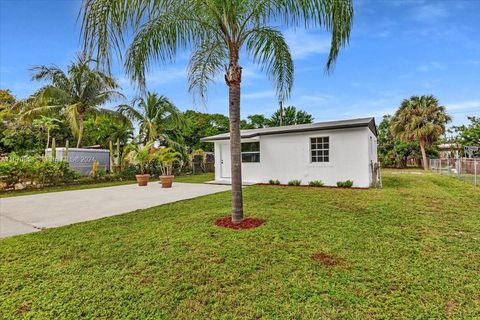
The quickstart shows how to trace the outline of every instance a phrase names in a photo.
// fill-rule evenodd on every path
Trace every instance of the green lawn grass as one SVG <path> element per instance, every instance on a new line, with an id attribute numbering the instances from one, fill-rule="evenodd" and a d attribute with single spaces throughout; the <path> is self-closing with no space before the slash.
<path id="1" fill-rule="evenodd" d="M 15 196 L 28 195 L 44 193 L 64 191 L 77 190 L 107 187 L 137 183 L 135 180 L 128 180 L 126 181 L 115 181 L 92 183 L 80 184 L 74 185 L 58 186 L 48 187 L 40 189 L 27 189 L 12 191 L 0 192 L 0 198 L 3 198 Z M 207 174 L 190 175 L 174 177 L 176 182 L 201 183 L 207 181 L 214 180 L 214 173 L 205 173 Z"/>
<path id="2" fill-rule="evenodd" d="M 175 176 L 175 178 L 174 182 L 194 183 L 203 183 L 205 182 L 214 180 L 214 173 L 205 173 L 203 174 L 190 175 L 180 176 Z"/>
<path id="3" fill-rule="evenodd" d="M 266 186 L 252 186 L 244 189 L 245 210 L 247 215 L 266 219 L 266 223 L 256 229 L 237 231 L 213 226 L 214 219 L 229 214 L 230 192 L 216 194 L 107 218 L 0 240 L 0 318 L 73 319 L 77 318 L 182 319 L 401 319 L 480 318 L 480 189 L 453 178 L 432 174 L 416 174 L 388 171 L 383 174 L 384 188 L 367 190 Z M 311 258 L 316 253 L 328 254 L 339 261 L 337 265 L 327 266 Z"/>

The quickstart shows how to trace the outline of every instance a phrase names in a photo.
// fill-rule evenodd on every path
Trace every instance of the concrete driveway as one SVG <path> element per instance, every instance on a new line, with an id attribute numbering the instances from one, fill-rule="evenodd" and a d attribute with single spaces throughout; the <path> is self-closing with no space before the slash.
<path id="1" fill-rule="evenodd" d="M 177 201 L 215 193 L 230 190 L 230 186 L 184 183 L 174 183 L 172 189 L 163 189 L 160 184 L 155 181 L 146 187 L 139 187 L 133 184 L 111 187 L 49 193 L 34 195 L 20 196 L 0 199 L 0 238 L 21 234 L 39 231 L 43 229 L 61 226 L 115 215 Z"/>

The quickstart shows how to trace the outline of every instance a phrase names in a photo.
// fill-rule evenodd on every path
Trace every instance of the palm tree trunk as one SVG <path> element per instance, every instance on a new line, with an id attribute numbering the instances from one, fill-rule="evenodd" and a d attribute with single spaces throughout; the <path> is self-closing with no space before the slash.
<path id="1" fill-rule="evenodd" d="M 50 140 L 50 130 L 51 129 L 47 128 L 47 136 L 46 149 L 48 149 Z"/>
<path id="2" fill-rule="evenodd" d="M 79 114 L 78 121 L 79 121 L 78 126 L 78 130 L 79 128 L 77 143 L 76 147 L 79 148 L 80 148 L 83 137 L 84 129 L 84 114 Z"/>
<path id="3" fill-rule="evenodd" d="M 238 64 L 238 50 L 230 58 L 230 63 L 225 75 L 225 79 L 229 89 L 229 106 L 230 140 L 231 166 L 232 203 L 232 220 L 234 223 L 243 221 L 244 217 L 243 212 L 242 177 L 241 168 L 241 147 L 240 124 L 240 94 L 241 68 Z"/>
<path id="4" fill-rule="evenodd" d="M 420 146 L 422 157 L 423 166 L 424 170 L 428 170 L 429 169 L 429 165 L 428 160 L 426 153 L 426 146 L 425 142 L 421 141 L 420 144 Z"/>

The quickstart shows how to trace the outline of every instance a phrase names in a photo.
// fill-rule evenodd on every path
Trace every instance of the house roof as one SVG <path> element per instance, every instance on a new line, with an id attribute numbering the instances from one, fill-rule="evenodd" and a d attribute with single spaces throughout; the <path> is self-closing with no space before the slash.
<path id="1" fill-rule="evenodd" d="M 307 124 L 285 126 L 264 128 L 255 129 L 241 130 L 241 138 L 253 138 L 258 136 L 291 133 L 314 131 L 329 130 L 350 128 L 363 127 L 368 127 L 376 137 L 377 133 L 374 117 L 369 117 L 367 118 L 363 118 L 342 120 L 322 122 Z M 202 138 L 201 142 L 212 142 L 222 140 L 228 140 L 230 137 L 230 133 L 216 135 Z"/>

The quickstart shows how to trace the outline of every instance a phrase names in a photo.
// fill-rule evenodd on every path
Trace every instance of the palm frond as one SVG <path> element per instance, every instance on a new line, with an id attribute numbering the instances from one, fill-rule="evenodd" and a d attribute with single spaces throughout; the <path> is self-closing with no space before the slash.
<path id="1" fill-rule="evenodd" d="M 353 5 L 351 0 L 304 0 L 300 1 L 290 0 L 260 0 L 254 1 L 262 10 L 256 15 L 264 22 L 274 19 L 280 19 L 285 25 L 290 27 L 319 28 L 323 28 L 331 33 L 331 43 L 329 55 L 325 66 L 326 72 L 331 71 L 341 48 L 348 44 L 353 21 Z"/>
<path id="2" fill-rule="evenodd" d="M 445 126 L 452 118 L 445 112 L 445 108 L 439 104 L 439 102 L 434 96 L 413 96 L 409 99 L 403 100 L 399 108 L 391 120 L 390 129 L 394 136 L 401 140 L 408 141 L 416 140 L 423 141 L 427 146 L 437 140 L 441 135 L 445 133 Z"/>
<path id="3" fill-rule="evenodd" d="M 38 80 L 36 81 L 43 80 L 50 81 L 54 87 L 61 89 L 65 91 L 69 91 L 71 85 L 70 81 L 65 73 L 61 69 L 54 65 L 50 67 L 44 66 L 35 66 L 29 70 L 34 73 L 32 75 L 32 80 Z"/>
<path id="4" fill-rule="evenodd" d="M 71 130 L 74 136 L 77 138 L 80 133 L 79 126 L 79 113 L 78 109 L 79 105 L 77 104 L 72 104 L 67 106 L 64 110 L 64 114 L 69 124 Z"/>
<path id="5" fill-rule="evenodd" d="M 291 89 L 293 85 L 294 73 L 294 67 L 292 58 L 287 44 L 281 32 L 275 29 L 267 27 L 260 27 L 250 30 L 245 39 L 247 51 L 252 55 L 255 62 L 259 64 L 261 68 L 265 71 L 270 79 L 274 82 L 278 98 L 282 101 L 289 97 Z"/>
<path id="6" fill-rule="evenodd" d="M 214 42 L 212 43 L 207 43 L 203 44 L 194 50 L 190 58 L 188 70 L 188 81 L 189 85 L 188 90 L 194 94 L 194 97 L 199 97 L 202 102 L 206 102 L 208 85 L 214 81 L 215 76 L 221 72 L 228 58 L 225 48 L 218 42 Z"/>
<path id="7" fill-rule="evenodd" d="M 125 64 L 125 68 L 131 79 L 138 83 L 142 91 L 145 87 L 146 75 L 152 61 L 157 61 L 162 64 L 173 61 L 179 48 L 187 48 L 190 44 L 197 43 L 201 43 L 200 39 L 206 39 L 207 29 L 202 29 L 195 19 L 191 18 L 196 14 L 186 12 L 188 6 L 180 6 L 173 8 L 146 22 L 135 36 L 128 50 Z"/>

